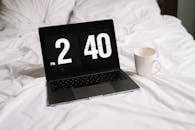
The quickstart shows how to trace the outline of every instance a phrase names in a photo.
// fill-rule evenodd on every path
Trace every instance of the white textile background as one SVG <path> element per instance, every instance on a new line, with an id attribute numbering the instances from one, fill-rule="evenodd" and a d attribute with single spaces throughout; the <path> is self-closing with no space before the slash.
<path id="1" fill-rule="evenodd" d="M 158 13 L 153 13 L 145 12 L 143 17 L 141 17 L 132 24 L 128 21 L 124 23 L 122 28 L 116 29 L 117 37 L 117 43 L 121 67 L 126 71 L 130 71 L 135 72 L 133 53 L 134 48 L 149 46 L 155 48 L 159 53 L 159 60 L 162 66 L 161 72 L 157 75 L 149 78 L 136 75 L 131 75 L 132 79 L 141 87 L 138 91 L 131 92 L 117 95 L 98 97 L 93 98 L 89 100 L 83 100 L 67 104 L 63 104 L 52 107 L 46 107 L 46 89 L 43 65 L 37 26 L 26 26 L 21 29 L 15 29 L 19 26 L 8 26 L 0 32 L 0 129 L 3 130 L 88 130 L 131 130 L 155 130 L 159 129 L 166 130 L 195 130 L 195 43 L 191 35 L 189 35 L 181 24 L 180 20 L 170 16 L 162 16 Z"/>

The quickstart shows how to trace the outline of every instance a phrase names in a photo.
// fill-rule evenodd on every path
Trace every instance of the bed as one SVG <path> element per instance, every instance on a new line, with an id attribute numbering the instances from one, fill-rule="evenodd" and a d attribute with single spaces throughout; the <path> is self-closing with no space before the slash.
<path id="1" fill-rule="evenodd" d="M 180 20 L 175 17 L 177 13 L 177 1 L 159 0 L 158 3 L 154 0 L 117 0 L 113 1 L 109 0 L 57 0 L 1 0 L 0 27 L 0 130 L 158 130 L 195 130 L 195 42 L 191 36 L 182 25 Z M 46 83 L 38 33 L 38 27 L 96 20 L 105 18 L 112 18 L 114 21 L 121 68 L 125 71 L 131 72 L 130 77 L 141 87 L 137 91 L 121 94 L 106 96 L 101 96 L 89 99 L 74 102 L 66 104 L 61 104 L 51 107 L 47 106 Z M 159 61 L 161 65 L 161 70 L 157 75 L 150 77 L 144 77 L 135 74 L 135 70 L 133 54 L 133 49 L 145 46 L 155 48 L 159 54 Z"/>

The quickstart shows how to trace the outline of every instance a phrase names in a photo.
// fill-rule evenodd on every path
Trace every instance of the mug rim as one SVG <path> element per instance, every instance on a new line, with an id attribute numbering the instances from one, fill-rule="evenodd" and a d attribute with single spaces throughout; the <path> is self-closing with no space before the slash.
<path id="1" fill-rule="evenodd" d="M 156 55 L 156 50 L 154 48 L 148 47 L 142 47 L 144 48 L 140 48 L 134 49 L 134 55 L 141 57 L 152 57 Z M 149 55 L 141 55 L 140 52 L 137 51 L 144 50 L 145 49 L 149 49 L 153 51 L 153 54 Z"/>

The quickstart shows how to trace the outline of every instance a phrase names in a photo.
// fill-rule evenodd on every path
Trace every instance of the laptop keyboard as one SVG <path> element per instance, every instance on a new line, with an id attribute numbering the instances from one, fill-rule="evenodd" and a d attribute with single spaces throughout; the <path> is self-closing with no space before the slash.
<path id="1" fill-rule="evenodd" d="M 96 84 L 105 82 L 114 81 L 125 79 L 125 77 L 118 71 L 112 71 L 114 72 L 102 73 L 90 75 L 88 75 L 72 78 L 68 79 L 64 79 L 52 81 L 50 83 L 51 91 L 56 91 L 60 89 L 72 88 L 77 87 L 83 87 Z"/>

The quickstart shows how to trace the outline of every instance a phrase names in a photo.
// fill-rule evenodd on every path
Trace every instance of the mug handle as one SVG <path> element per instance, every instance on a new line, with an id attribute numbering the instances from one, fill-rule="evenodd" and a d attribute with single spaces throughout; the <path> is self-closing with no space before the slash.
<path id="1" fill-rule="evenodd" d="M 158 60 L 154 60 L 152 64 L 152 72 L 153 70 L 152 75 L 158 74 L 156 73 L 160 72 L 161 68 L 161 65 L 159 61 Z M 154 69 L 155 67 L 155 71 L 153 71 Z"/>

